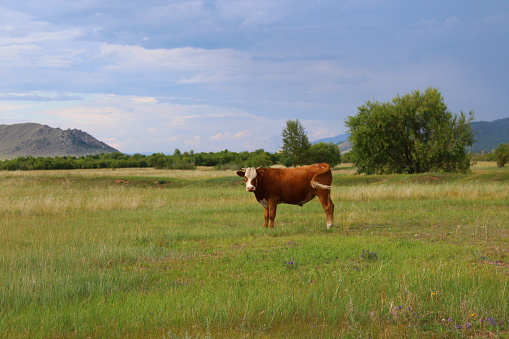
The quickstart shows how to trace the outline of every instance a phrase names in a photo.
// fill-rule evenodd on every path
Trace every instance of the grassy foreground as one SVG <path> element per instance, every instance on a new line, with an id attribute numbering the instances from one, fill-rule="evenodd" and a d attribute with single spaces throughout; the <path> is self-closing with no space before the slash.
<path id="1" fill-rule="evenodd" d="M 509 337 L 509 171 L 487 164 L 466 175 L 437 174 L 378 176 L 357 176 L 344 169 L 335 171 L 332 196 L 336 207 L 336 226 L 330 231 L 326 230 L 325 217 L 317 200 L 302 207 L 280 205 L 275 229 L 262 229 L 263 209 L 243 187 L 243 181 L 232 172 L 143 170 L 0 172 L 0 338 L 418 338 Z"/>

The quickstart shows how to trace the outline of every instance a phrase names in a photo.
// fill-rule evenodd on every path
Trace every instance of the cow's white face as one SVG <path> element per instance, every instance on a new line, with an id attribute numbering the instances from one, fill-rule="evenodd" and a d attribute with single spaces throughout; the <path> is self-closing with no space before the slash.
<path id="1" fill-rule="evenodd" d="M 246 191 L 251 192 L 252 192 L 256 191 L 257 179 L 257 173 L 256 168 L 250 167 L 252 168 L 247 168 L 243 171 L 239 171 L 238 170 L 237 175 L 242 176 L 245 178 L 246 184 Z"/>

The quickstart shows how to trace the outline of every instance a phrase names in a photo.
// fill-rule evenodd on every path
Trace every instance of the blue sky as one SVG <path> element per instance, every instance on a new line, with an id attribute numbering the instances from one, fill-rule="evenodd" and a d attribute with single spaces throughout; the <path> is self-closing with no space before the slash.
<path id="1" fill-rule="evenodd" d="M 64 129 L 75 128 L 83 130 L 123 152 L 172 152 L 176 147 L 182 151 L 213 152 L 228 149 L 233 151 L 278 150 L 281 145 L 281 133 L 288 119 L 300 119 L 311 141 L 346 133 L 345 117 L 357 114 L 357 107 L 369 100 L 388 101 L 397 95 L 433 87 L 438 87 L 452 113 L 475 111 L 475 120 L 491 121 L 509 116 L 509 3 L 505 0 L 464 1 L 286 0 L 193 0 L 187 1 L 135 0 L 3 0 L 0 4 L 0 124 L 34 122 Z"/>

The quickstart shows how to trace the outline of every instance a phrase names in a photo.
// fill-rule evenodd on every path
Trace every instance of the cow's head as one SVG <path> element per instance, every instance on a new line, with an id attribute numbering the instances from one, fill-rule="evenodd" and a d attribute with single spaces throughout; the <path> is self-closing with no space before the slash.
<path id="1" fill-rule="evenodd" d="M 257 176 L 258 178 L 257 172 L 257 168 L 250 167 L 236 172 L 238 176 L 243 177 L 245 178 L 246 186 L 246 191 L 251 192 L 252 192 L 256 191 L 257 181 Z"/>

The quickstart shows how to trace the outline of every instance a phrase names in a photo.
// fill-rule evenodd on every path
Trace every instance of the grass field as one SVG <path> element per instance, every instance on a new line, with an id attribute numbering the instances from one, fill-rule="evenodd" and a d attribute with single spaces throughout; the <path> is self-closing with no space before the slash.
<path id="1" fill-rule="evenodd" d="M 275 229 L 262 229 L 263 209 L 243 187 L 243 180 L 230 171 L 175 171 L 144 169 L 72 171 L 0 172 L 0 316 L 0 338 L 406 338 L 509 338 L 509 169 L 498 169 L 492 162 L 476 165 L 473 173 L 464 175 L 446 174 L 359 176 L 346 166 L 334 171 L 333 200 L 336 206 L 336 223 L 332 230 L 326 230 L 325 217 L 318 200 L 301 207 L 280 204 Z"/>

